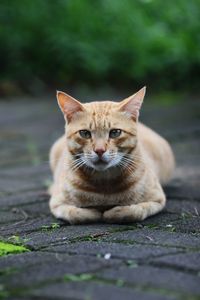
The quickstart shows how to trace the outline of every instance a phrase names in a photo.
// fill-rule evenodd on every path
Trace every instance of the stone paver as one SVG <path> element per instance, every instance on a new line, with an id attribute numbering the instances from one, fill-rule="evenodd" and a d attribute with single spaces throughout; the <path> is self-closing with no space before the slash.
<path id="1" fill-rule="evenodd" d="M 56 101 L 50 98 L 42 100 L 36 99 L 13 100 L 9 103 L 0 100 L 0 241 L 25 245 L 29 251 L 24 253 L 8 255 L 0 257 L 0 299 L 10 299 L 14 300 L 23 299 L 61 299 L 86 300 L 119 299 L 164 300 L 177 299 L 196 300 L 200 298 L 200 191 L 199 187 L 200 179 L 200 121 L 199 117 L 200 103 L 196 102 L 179 104 L 172 106 L 161 107 L 150 104 L 145 107 L 141 117 L 144 122 L 168 138 L 172 145 L 176 155 L 177 167 L 174 179 L 164 188 L 168 198 L 167 206 L 163 212 L 140 223 L 121 225 L 98 224 L 81 226 L 71 226 L 55 219 L 50 213 L 48 205 L 49 196 L 46 192 L 51 177 L 48 165 L 48 153 L 50 146 L 57 137 L 62 134 L 64 122 L 61 115 L 56 106 Z M 112 254 L 109 260 L 105 258 L 108 253 Z M 10 114 L 10 105 L 15 113 Z"/>

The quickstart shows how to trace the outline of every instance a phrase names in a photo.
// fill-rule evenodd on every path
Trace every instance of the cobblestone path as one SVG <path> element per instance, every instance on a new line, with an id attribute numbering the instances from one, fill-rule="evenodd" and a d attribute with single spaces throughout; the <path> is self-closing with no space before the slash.
<path id="1" fill-rule="evenodd" d="M 0 101 L 0 299 L 10 299 L 14 300 L 23 299 L 58 299 L 87 300 L 117 299 L 163 300 L 167 299 L 194 300 L 200 299 L 200 137 L 200 103 L 179 103 L 172 107 L 168 106 L 163 107 L 150 105 L 142 111 L 142 121 L 162 134 L 171 142 L 176 155 L 177 167 L 174 178 L 165 189 L 168 199 L 167 206 L 163 212 L 142 222 L 125 225 L 111 225 L 101 224 L 82 226 L 70 226 L 61 221 L 57 220 L 49 213 L 47 189 L 51 176 L 48 165 L 48 151 L 51 144 L 63 131 L 64 122 L 54 99 L 43 100 L 33 99 L 24 100 Z"/>

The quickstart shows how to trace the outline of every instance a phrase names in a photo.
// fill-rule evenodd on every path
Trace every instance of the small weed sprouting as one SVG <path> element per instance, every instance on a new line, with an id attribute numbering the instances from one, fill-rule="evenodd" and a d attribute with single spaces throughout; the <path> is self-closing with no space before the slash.
<path id="1" fill-rule="evenodd" d="M 119 278 L 116 282 L 116 286 L 121 287 L 123 287 L 125 283 L 124 280 L 120 279 Z"/>
<path id="2" fill-rule="evenodd" d="M 144 226 L 144 228 L 153 229 L 159 229 L 159 226 L 156 224 L 148 224 Z"/>
<path id="3" fill-rule="evenodd" d="M 129 268 L 137 268 L 138 266 L 137 262 L 133 260 L 128 260 L 127 259 L 126 264 Z"/>
<path id="4" fill-rule="evenodd" d="M 100 253 L 99 253 L 95 256 L 98 258 L 102 258 L 104 256 Z"/>
<path id="5" fill-rule="evenodd" d="M 60 224 L 58 223 L 53 223 L 50 225 L 44 225 L 40 228 L 44 231 L 48 231 L 60 228 Z"/>
<path id="6" fill-rule="evenodd" d="M 23 244 L 27 242 L 31 239 L 27 238 L 21 238 L 20 236 L 14 235 L 10 237 L 9 236 L 8 240 L 15 244 L 20 245 L 25 245 Z"/>
<path id="7" fill-rule="evenodd" d="M 76 274 L 78 275 L 72 274 L 68 274 L 64 275 L 64 280 L 70 282 L 76 282 L 87 281 L 91 280 L 95 278 L 93 274 L 85 273 L 81 274 Z"/>
<path id="8" fill-rule="evenodd" d="M 60 228 L 60 224 L 56 223 L 52 223 L 51 226 L 52 229 L 56 229 Z"/>

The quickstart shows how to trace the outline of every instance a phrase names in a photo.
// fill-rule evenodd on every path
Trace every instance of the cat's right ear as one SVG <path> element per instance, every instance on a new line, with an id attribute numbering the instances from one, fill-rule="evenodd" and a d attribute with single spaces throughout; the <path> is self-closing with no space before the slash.
<path id="1" fill-rule="evenodd" d="M 138 121 L 139 113 L 145 94 L 146 90 L 146 87 L 141 88 L 138 92 L 124 100 L 120 103 L 120 111 L 122 111 L 126 113 L 129 116 L 135 121 L 137 122 Z"/>
<path id="2" fill-rule="evenodd" d="M 65 93 L 60 91 L 57 91 L 57 96 L 58 104 L 60 108 L 63 113 L 65 118 L 68 122 L 69 123 L 75 114 L 79 112 L 84 111 L 84 109 L 81 103 L 72 97 Z"/>

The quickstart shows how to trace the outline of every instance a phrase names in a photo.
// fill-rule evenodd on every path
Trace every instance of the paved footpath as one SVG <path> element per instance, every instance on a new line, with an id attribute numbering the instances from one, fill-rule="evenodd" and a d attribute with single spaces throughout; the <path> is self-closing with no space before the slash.
<path id="1" fill-rule="evenodd" d="M 60 299 L 83 300 L 117 299 L 163 300 L 167 299 L 194 300 L 200 299 L 200 137 L 200 102 L 179 103 L 172 107 L 168 106 L 162 107 L 151 105 L 145 108 L 142 113 L 142 120 L 169 139 L 175 152 L 177 161 L 177 167 L 175 177 L 165 189 L 168 199 L 167 206 L 163 212 L 140 223 L 135 223 L 124 225 L 112 225 L 102 224 L 79 226 L 70 226 L 52 217 L 49 211 L 48 204 L 49 197 L 46 190 L 51 178 L 48 163 L 48 149 L 55 139 L 62 133 L 64 122 L 54 99 L 43 100 L 37 99 L 23 99 L 25 100 L 0 101 L 0 299 L 10 299 L 14 300 L 23 299 Z"/>

